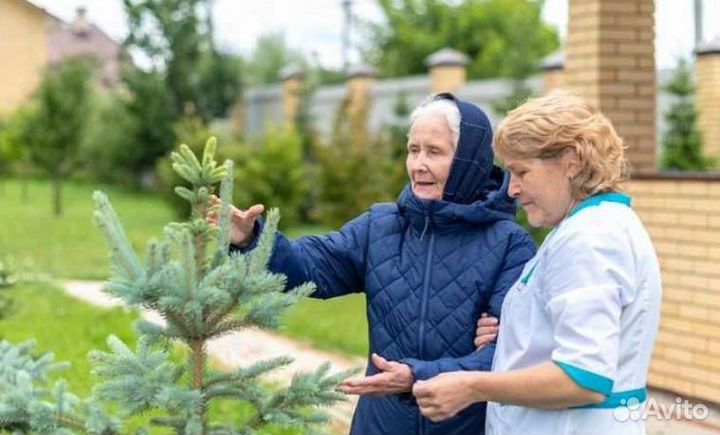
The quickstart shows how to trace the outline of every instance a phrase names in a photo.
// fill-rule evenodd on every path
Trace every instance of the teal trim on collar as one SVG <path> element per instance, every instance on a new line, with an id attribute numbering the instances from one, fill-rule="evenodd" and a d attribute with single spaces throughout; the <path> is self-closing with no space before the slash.
<path id="1" fill-rule="evenodd" d="M 611 202 L 620 203 L 630 207 L 632 202 L 632 198 L 626 194 L 614 192 L 609 193 L 603 193 L 592 196 L 584 200 L 573 208 L 567 217 L 569 217 L 574 215 L 583 209 L 601 204 L 603 202 Z"/>
<path id="2" fill-rule="evenodd" d="M 611 393 L 602 403 L 582 406 L 574 408 L 591 408 L 612 409 L 620 407 L 633 407 L 647 401 L 647 388 L 641 388 L 639 389 Z M 637 399 L 636 403 L 631 402 L 630 399 Z"/>
<path id="3" fill-rule="evenodd" d="M 610 396 L 614 381 L 611 379 L 587 370 L 559 361 L 553 360 L 574 382 L 583 388 L 603 394 L 605 396 Z"/>
<path id="4" fill-rule="evenodd" d="M 521 283 L 526 286 L 535 269 L 537 265 L 537 261 L 532 267 L 528 273 L 522 278 Z"/>

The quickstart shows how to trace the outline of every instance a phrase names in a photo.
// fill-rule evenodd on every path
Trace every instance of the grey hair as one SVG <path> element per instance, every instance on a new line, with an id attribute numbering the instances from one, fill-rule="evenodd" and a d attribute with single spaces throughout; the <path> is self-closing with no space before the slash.
<path id="1" fill-rule="evenodd" d="M 426 116 L 439 116 L 444 118 L 453 135 L 453 142 L 456 149 L 459 141 L 461 115 L 459 109 L 454 101 L 447 99 L 439 99 L 430 97 L 418 105 L 413 111 L 410 116 L 411 126 L 418 118 Z"/>

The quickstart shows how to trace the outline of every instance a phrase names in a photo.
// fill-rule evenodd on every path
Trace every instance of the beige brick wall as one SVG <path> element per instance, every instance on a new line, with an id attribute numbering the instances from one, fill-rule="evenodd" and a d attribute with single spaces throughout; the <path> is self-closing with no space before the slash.
<path id="1" fill-rule="evenodd" d="M 588 99 L 609 117 L 628 147 L 627 156 L 636 171 L 646 172 L 655 169 L 655 90 L 654 31 L 654 0 L 569 0 L 569 20 L 565 66 L 567 85 L 576 92 Z"/>
<path id="2" fill-rule="evenodd" d="M 706 155 L 715 159 L 716 167 L 720 168 L 720 53 L 709 53 L 707 54 L 698 55 L 696 62 L 696 80 L 697 84 L 696 101 L 696 106 L 699 112 L 698 124 L 703 133 L 704 141 L 704 148 Z"/>
<path id="3" fill-rule="evenodd" d="M 714 179 L 699 180 L 655 179 L 636 179 L 627 183 L 626 188 L 633 198 L 633 206 L 640 216 L 652 238 L 660 260 L 664 289 L 660 329 L 650 369 L 649 386 L 720 404 L 720 175 Z"/>
<path id="4" fill-rule="evenodd" d="M 347 80 L 347 90 L 349 98 L 349 105 L 348 109 L 351 117 L 358 114 L 367 112 L 370 108 L 372 87 L 375 81 L 375 77 L 363 76 L 359 76 L 357 77 L 353 77 Z"/>
<path id="5" fill-rule="evenodd" d="M 10 113 L 22 104 L 29 97 L 39 84 L 47 58 L 47 27 L 51 18 L 41 10 L 29 4 L 23 0 L 0 0 L 0 66 L 0 116 Z"/>
<path id="6" fill-rule="evenodd" d="M 294 76 L 283 81 L 283 118 L 285 121 L 285 128 L 292 128 L 295 124 L 295 119 L 299 111 L 301 100 L 301 96 L 304 86 L 304 78 L 296 76 Z"/>
<path id="7" fill-rule="evenodd" d="M 454 93 L 466 82 L 466 67 L 461 65 L 441 65 L 430 68 L 431 88 L 433 93 L 449 92 Z"/>

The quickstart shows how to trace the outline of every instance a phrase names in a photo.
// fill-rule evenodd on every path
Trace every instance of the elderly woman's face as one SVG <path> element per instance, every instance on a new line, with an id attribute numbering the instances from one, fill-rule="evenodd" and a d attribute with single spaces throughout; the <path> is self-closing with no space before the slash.
<path id="1" fill-rule="evenodd" d="M 445 119 L 441 116 L 430 115 L 418 118 L 411 126 L 408 136 L 406 167 L 411 181 L 413 191 L 418 198 L 429 200 L 438 200 L 442 198 L 455 151 L 454 136 Z"/>
<path id="2" fill-rule="evenodd" d="M 550 159 L 544 159 L 534 158 L 530 159 L 510 158 L 503 159 L 510 173 L 511 177 L 508 193 L 511 197 L 516 198 L 527 214 L 528 222 L 535 227 L 551 227 L 557 225 L 569 212 L 576 203 L 572 196 L 571 180 L 576 172 L 576 160 L 566 154 L 562 156 Z"/>

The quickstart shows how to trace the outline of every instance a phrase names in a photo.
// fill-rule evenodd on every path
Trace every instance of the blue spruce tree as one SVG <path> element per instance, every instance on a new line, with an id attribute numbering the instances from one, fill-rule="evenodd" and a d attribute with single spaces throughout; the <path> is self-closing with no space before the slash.
<path id="1" fill-rule="evenodd" d="M 277 328 L 283 311 L 314 290 L 314 285 L 306 284 L 285 293 L 286 276 L 268 272 L 267 267 L 279 218 L 278 210 L 271 210 L 256 249 L 246 254 L 229 254 L 230 205 L 232 194 L 232 162 L 218 166 L 214 159 L 216 141 L 210 138 L 200 161 L 185 144 L 172 156 L 173 169 L 191 184 L 191 188 L 177 187 L 175 192 L 191 204 L 191 215 L 188 221 L 166 225 L 164 239 L 150 241 L 143 261 L 136 255 L 111 204 L 103 193 L 95 192 L 95 221 L 102 231 L 109 246 L 113 277 L 106 283 L 105 292 L 124 301 L 128 306 L 155 310 L 165 319 L 164 326 L 141 320 L 135 325 L 140 338 L 135 351 L 113 336 L 108 338 L 109 352 L 92 351 L 93 373 L 101 379 L 88 399 L 81 400 L 69 393 L 64 382 L 58 382 L 48 390 L 46 374 L 63 366 L 52 362 L 52 355 L 32 356 L 32 342 L 16 345 L 0 342 L 0 432 L 110 435 L 123 434 L 122 419 L 153 410 L 161 415 L 152 419 L 153 424 L 172 428 L 176 434 L 198 435 L 215 434 L 253 434 L 268 424 L 308 428 L 313 424 L 326 421 L 326 414 L 312 408 L 330 405 L 344 398 L 333 389 L 349 372 L 328 375 L 329 365 L 325 364 L 312 373 L 296 375 L 285 389 L 265 388 L 259 378 L 270 371 L 289 364 L 292 358 L 280 357 L 229 372 L 221 372 L 208 367 L 206 344 L 213 338 L 248 327 Z M 241 401 L 251 405 L 253 412 L 240 426 L 226 421 L 211 421 L 208 412 L 211 403 L 216 399 Z M 188 349 L 186 362 L 176 363 L 170 357 L 170 345 L 180 343 Z M 211 206 L 211 196 L 219 182 L 222 206 Z M 204 217 L 212 210 L 219 214 L 218 228 L 211 226 Z M 119 416 L 110 416 L 105 410 L 106 403 L 115 403 L 120 411 Z"/>

